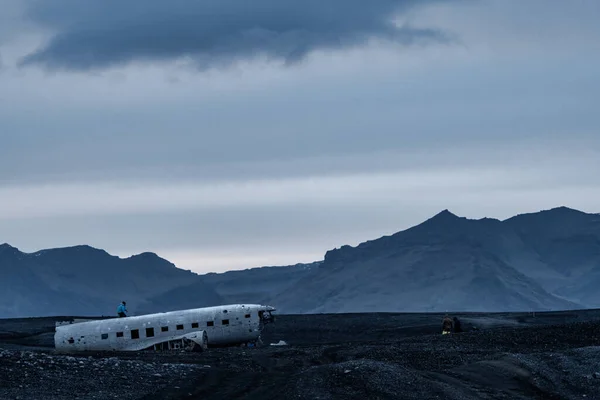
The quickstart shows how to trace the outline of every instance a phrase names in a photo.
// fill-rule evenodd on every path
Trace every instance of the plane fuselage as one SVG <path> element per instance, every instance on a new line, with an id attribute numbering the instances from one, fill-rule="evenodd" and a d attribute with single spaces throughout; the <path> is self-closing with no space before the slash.
<path id="1" fill-rule="evenodd" d="M 274 307 L 254 304 L 247 305 L 234 304 L 227 305 L 118 318 L 90 321 L 57 326 L 55 334 L 55 348 L 59 351 L 132 351 L 145 349 L 161 343 L 176 340 L 195 332 L 206 332 L 209 346 L 225 346 L 258 341 L 264 321 L 263 316 L 269 316 Z"/>

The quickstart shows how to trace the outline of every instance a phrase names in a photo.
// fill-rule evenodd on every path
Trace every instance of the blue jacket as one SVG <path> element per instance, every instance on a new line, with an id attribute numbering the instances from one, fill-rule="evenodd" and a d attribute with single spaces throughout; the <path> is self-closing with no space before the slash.
<path id="1" fill-rule="evenodd" d="M 122 313 L 120 312 L 126 313 L 127 311 L 125 305 L 121 304 L 120 304 L 117 309 L 117 314 Z"/>

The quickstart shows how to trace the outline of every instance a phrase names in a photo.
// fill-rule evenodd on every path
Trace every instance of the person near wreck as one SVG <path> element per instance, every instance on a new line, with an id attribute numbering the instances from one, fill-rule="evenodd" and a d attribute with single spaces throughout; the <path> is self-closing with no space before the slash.
<path id="1" fill-rule="evenodd" d="M 127 315 L 126 303 L 125 301 L 121 301 L 123 302 L 118 306 L 117 311 L 118 317 L 126 317 Z"/>
<path id="2" fill-rule="evenodd" d="M 443 319 L 442 322 L 442 334 L 444 335 L 449 334 L 452 332 L 453 326 L 453 320 L 448 316 L 450 315 L 446 314 Z"/>
<path id="3" fill-rule="evenodd" d="M 460 320 L 456 317 L 453 317 L 453 332 L 455 333 L 459 333 L 463 332 Z"/>

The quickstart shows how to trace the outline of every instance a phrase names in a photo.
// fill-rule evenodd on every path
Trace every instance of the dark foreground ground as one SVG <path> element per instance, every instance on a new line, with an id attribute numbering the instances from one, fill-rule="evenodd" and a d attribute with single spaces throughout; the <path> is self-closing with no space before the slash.
<path id="1" fill-rule="evenodd" d="M 265 346 L 258 348 L 211 349 L 204 353 L 159 353 L 91 354 L 68 356 L 53 354 L 54 318 L 0 320 L 0 399 L 262 399 L 547 399 L 600 399 L 600 336 L 600 310 L 526 314 L 457 314 L 468 332 L 451 336 L 440 335 L 441 314 L 362 314 L 295 316 L 280 316 L 263 334 Z M 271 346 L 283 339 L 289 345 Z"/>

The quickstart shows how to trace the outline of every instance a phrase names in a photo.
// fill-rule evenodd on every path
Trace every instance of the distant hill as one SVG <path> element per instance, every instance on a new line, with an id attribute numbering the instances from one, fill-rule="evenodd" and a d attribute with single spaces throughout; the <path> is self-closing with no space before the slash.
<path id="1" fill-rule="evenodd" d="M 560 207 L 554 209 L 516 216 L 504 221 L 487 218 L 476 220 L 459 217 L 446 210 L 410 229 L 362 243 L 356 247 L 346 246 L 328 251 L 323 261 L 279 267 L 267 267 L 202 275 L 182 270 L 153 253 L 146 253 L 122 259 L 88 246 L 53 249 L 27 254 L 7 244 L 0 245 L 0 317 L 64 314 L 114 314 L 116 305 L 123 299 L 127 300 L 131 312 L 142 313 L 232 303 L 268 303 L 285 313 L 398 311 L 492 311 L 547 310 L 600 307 L 600 216 Z"/>
<path id="2" fill-rule="evenodd" d="M 211 273 L 204 275 L 199 279 L 188 285 L 178 287 L 151 299 L 140 306 L 140 312 L 148 312 L 155 310 L 167 311 L 185 308 L 193 308 L 208 301 L 207 293 L 213 293 L 217 295 L 210 298 L 211 303 L 218 301 L 226 304 L 241 303 L 255 303 L 263 304 L 272 302 L 276 304 L 280 293 L 295 285 L 297 281 L 313 273 L 321 263 L 316 262 L 309 264 L 298 264 L 291 266 L 269 267 L 262 267 L 222 273 Z"/>
<path id="3" fill-rule="evenodd" d="M 589 214 L 564 207 L 530 214 L 520 215 L 507 220 L 506 224 L 510 226 L 538 257 L 539 263 L 547 268 L 540 278 L 541 283 L 545 285 L 547 289 L 590 307 L 600 307 L 600 239 L 600 214 Z M 544 273 L 548 276 L 558 275 L 559 279 L 544 279 Z M 527 273 L 527 265 L 520 266 Z"/>
<path id="4" fill-rule="evenodd" d="M 203 280 L 214 288 L 227 302 L 232 303 L 257 302 L 262 303 L 271 301 L 276 303 L 278 295 L 297 284 L 297 282 L 303 278 L 311 276 L 318 268 L 322 262 L 315 262 L 308 264 L 298 264 L 290 266 L 276 267 L 263 267 L 237 271 L 231 271 L 223 273 L 212 273 L 203 275 Z"/>
<path id="5" fill-rule="evenodd" d="M 202 281 L 197 274 L 177 268 L 171 263 L 152 253 L 145 253 L 123 259 L 109 254 L 104 251 L 87 246 L 79 246 L 38 251 L 34 253 L 24 253 L 6 243 L 0 246 L 0 317 L 63 315 L 114 315 L 118 304 L 125 299 L 128 303 L 129 311 L 135 313 L 143 303 L 146 307 L 146 311 L 162 311 L 163 304 L 150 305 L 154 299 L 171 290 Z M 209 286 L 204 286 L 202 291 L 195 299 L 199 307 L 223 303 L 221 297 Z M 171 305 L 177 307 L 177 301 L 173 298 Z"/>
<path id="6" fill-rule="evenodd" d="M 549 281 L 564 274 L 548 266 L 530 244 L 509 223 L 491 219 L 471 220 L 459 217 L 446 210 L 426 221 L 407 230 L 353 247 L 347 246 L 327 252 L 324 262 L 318 270 L 278 296 L 278 306 L 284 312 L 433 311 L 459 310 L 464 311 L 500 311 L 561 309 L 578 308 L 583 306 L 549 293 L 539 282 L 526 273 L 533 272 L 538 279 L 545 278 Z M 527 265 L 533 266 L 529 272 Z"/>

